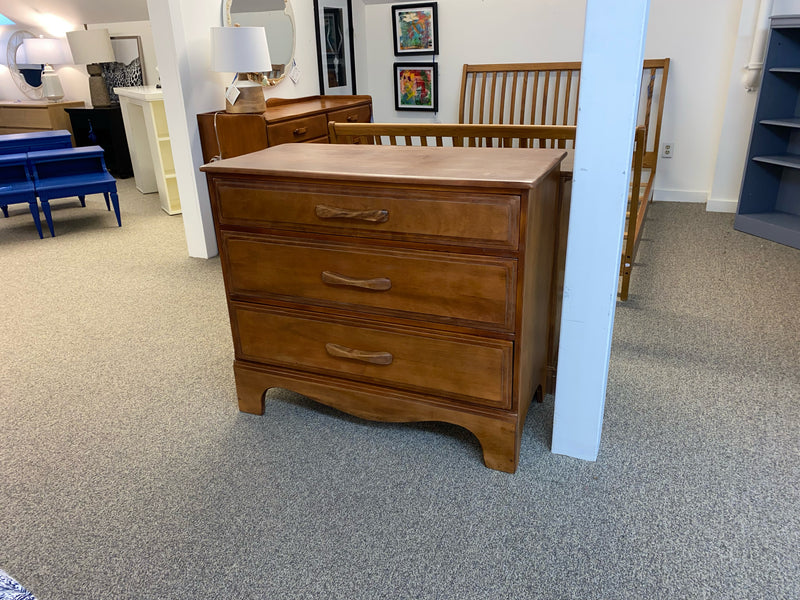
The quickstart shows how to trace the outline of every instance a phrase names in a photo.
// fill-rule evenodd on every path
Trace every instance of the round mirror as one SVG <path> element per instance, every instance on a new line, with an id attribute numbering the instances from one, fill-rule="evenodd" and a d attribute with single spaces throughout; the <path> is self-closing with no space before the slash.
<path id="1" fill-rule="evenodd" d="M 43 99 L 43 90 L 41 80 L 43 65 L 39 64 L 26 64 L 25 59 L 21 54 L 20 48 L 24 39 L 37 37 L 29 31 L 20 30 L 13 33 L 8 40 L 7 49 L 7 65 L 12 76 L 13 81 L 23 94 L 29 98 L 34 99 Z"/>
<path id="2" fill-rule="evenodd" d="M 244 26 L 264 26 L 273 70 L 269 72 L 248 75 L 250 79 L 265 85 L 275 85 L 284 79 L 292 64 L 295 48 L 295 29 L 293 11 L 289 0 L 224 0 L 223 7 L 223 24 L 227 26 L 239 25 Z"/>

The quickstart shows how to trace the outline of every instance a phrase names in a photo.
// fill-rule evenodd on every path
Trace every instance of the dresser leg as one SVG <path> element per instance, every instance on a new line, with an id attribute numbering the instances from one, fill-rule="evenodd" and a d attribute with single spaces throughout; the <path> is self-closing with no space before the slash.
<path id="1" fill-rule="evenodd" d="M 251 370 L 239 368 L 234 362 L 234 371 L 238 400 L 239 411 L 263 416 L 265 408 L 265 394 L 268 388 L 264 382 L 264 376 Z"/>
<path id="2" fill-rule="evenodd" d="M 503 423 L 501 427 L 499 423 L 495 423 L 494 428 L 480 429 L 469 427 L 470 431 L 477 437 L 483 450 L 485 467 L 509 473 L 515 473 L 517 469 L 519 460 L 521 440 L 521 427 L 512 423 Z"/>

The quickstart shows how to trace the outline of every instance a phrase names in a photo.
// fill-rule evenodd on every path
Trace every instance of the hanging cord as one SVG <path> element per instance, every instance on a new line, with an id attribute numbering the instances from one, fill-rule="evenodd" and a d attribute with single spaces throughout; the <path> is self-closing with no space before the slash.
<path id="1" fill-rule="evenodd" d="M 219 135 L 217 125 L 217 115 L 225 111 L 217 111 L 214 113 L 214 117 L 213 121 L 215 137 L 217 145 L 218 153 L 210 159 L 210 162 L 214 162 L 218 161 L 222 159 L 221 145 L 220 144 Z"/>

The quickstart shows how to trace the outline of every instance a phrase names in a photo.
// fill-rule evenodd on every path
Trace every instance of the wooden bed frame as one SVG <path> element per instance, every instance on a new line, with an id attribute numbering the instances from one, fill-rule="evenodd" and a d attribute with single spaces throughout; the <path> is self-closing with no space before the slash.
<path id="1" fill-rule="evenodd" d="M 423 146 L 553 148 L 562 148 L 568 145 L 574 146 L 576 126 L 449 124 L 432 124 L 344 123 L 328 122 L 329 143 Z M 566 150 L 568 156 L 562 164 L 561 188 L 557 208 L 558 221 L 555 236 L 552 295 L 550 301 L 548 332 L 547 390 L 555 390 L 563 288 L 572 176 L 572 151 Z M 629 200 L 621 270 L 625 283 L 630 277 L 630 267 L 625 267 L 625 258 L 635 254 L 636 237 L 632 228 L 633 224 L 641 223 L 640 194 L 630 194 Z M 638 127 L 635 134 L 634 156 L 632 166 L 631 189 L 642 189 L 641 180 L 643 167 L 645 131 L 644 127 Z M 627 282 L 624 289 L 627 295 Z"/>
<path id="2" fill-rule="evenodd" d="M 581 62 L 553 62 L 547 63 L 469 64 L 463 65 L 459 110 L 459 123 L 498 125 L 553 125 L 567 126 L 576 124 L 580 79 Z M 660 141 L 660 136 L 670 59 L 644 60 L 637 125 L 644 128 L 645 149 L 640 184 L 638 188 L 639 201 L 635 211 L 629 211 L 630 222 L 626 225 L 625 249 L 621 260 L 619 298 L 627 301 L 631 273 L 648 205 L 652 198 Z M 574 141 L 553 140 L 550 147 L 574 148 Z"/>

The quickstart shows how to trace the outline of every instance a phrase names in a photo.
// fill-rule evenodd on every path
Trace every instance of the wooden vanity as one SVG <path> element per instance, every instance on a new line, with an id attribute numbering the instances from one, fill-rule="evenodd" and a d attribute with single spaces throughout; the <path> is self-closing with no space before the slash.
<path id="1" fill-rule="evenodd" d="M 350 95 L 345 96 L 313 96 L 293 99 L 271 98 L 267 99 L 267 109 L 264 113 L 252 114 L 229 114 L 224 111 L 202 113 L 197 115 L 203 158 L 208 163 L 215 157 L 230 158 L 269 147 L 291 142 L 328 143 L 328 121 L 345 122 L 370 122 L 372 115 L 371 95 Z"/>
<path id="2" fill-rule="evenodd" d="M 561 150 L 288 144 L 205 165 L 226 290 L 235 352 L 234 369 L 240 410 L 263 415 L 265 390 L 281 386 L 362 418 L 395 422 L 442 421 L 466 427 L 480 440 L 487 467 L 514 473 L 518 464 L 522 429 L 530 402 L 546 384 L 546 364 L 558 212 L 559 166 L 566 153 Z"/>

